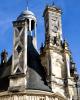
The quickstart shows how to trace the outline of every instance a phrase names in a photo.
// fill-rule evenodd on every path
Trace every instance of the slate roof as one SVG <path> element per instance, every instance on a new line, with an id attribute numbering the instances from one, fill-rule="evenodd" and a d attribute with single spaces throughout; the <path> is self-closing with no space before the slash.
<path id="1" fill-rule="evenodd" d="M 45 77 L 46 74 L 44 68 L 41 64 L 40 58 L 38 53 L 34 47 L 32 43 L 32 37 L 30 36 L 28 36 L 28 54 L 27 52 L 28 56 L 27 55 L 28 59 L 28 73 L 29 77 L 27 81 L 28 83 L 27 88 L 29 89 L 40 90 L 47 91 L 51 91 L 51 90 L 48 86 L 46 80 L 46 75 Z M 8 64 L 4 64 L 0 65 L 0 91 L 3 91 L 8 89 L 9 85 L 9 77 L 11 74 L 12 59 L 12 56 L 11 56 L 7 63 Z"/>
<path id="2" fill-rule="evenodd" d="M 0 65 L 0 91 L 3 91 L 8 89 L 9 85 L 9 81 L 10 71 L 12 63 L 12 56 L 11 56 L 6 64 L 4 64 Z"/>
<path id="3" fill-rule="evenodd" d="M 47 91 L 51 91 L 49 87 L 47 85 L 46 78 L 45 74 L 46 75 L 44 68 L 41 64 L 41 63 L 38 52 L 37 52 L 32 43 L 32 37 L 30 36 L 28 36 L 28 69 L 29 75 L 28 84 L 28 88 L 35 89 L 43 90 Z"/>

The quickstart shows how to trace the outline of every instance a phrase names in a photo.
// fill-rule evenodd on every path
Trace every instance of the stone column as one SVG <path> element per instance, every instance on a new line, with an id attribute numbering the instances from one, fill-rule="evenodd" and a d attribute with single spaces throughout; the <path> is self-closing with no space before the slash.
<path id="1" fill-rule="evenodd" d="M 27 39 L 28 31 L 27 22 L 25 22 L 25 26 L 24 39 L 24 72 L 26 75 L 27 67 Z"/>
<path id="2" fill-rule="evenodd" d="M 66 60 L 67 70 L 67 74 L 69 78 L 70 76 L 70 59 L 69 54 L 66 53 Z"/>
<path id="3" fill-rule="evenodd" d="M 35 48 L 37 49 L 37 45 L 36 36 L 36 22 L 35 20 L 34 27 L 34 32 L 33 43 Z"/>
<path id="4" fill-rule="evenodd" d="M 31 25 L 31 21 L 33 20 L 29 19 L 29 34 L 27 34 L 32 36 Z"/>
<path id="5" fill-rule="evenodd" d="M 14 62 L 14 51 L 15 39 L 15 33 L 16 27 L 14 27 L 14 31 L 13 38 L 13 48 L 12 55 L 13 53 L 12 60 L 12 65 L 11 70 L 11 74 L 13 74 Z"/>

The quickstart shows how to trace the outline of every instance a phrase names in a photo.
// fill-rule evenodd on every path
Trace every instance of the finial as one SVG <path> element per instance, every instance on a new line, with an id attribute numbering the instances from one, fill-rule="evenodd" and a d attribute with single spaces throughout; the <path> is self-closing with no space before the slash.
<path id="1" fill-rule="evenodd" d="M 27 8 L 28 11 L 28 0 L 26 0 Z"/>
<path id="2" fill-rule="evenodd" d="M 5 49 L 3 51 L 2 49 L 1 58 L 1 62 L 2 64 L 7 62 L 7 58 L 8 54 Z"/>
<path id="3" fill-rule="evenodd" d="M 53 6 L 54 4 L 54 0 L 52 4 Z"/>
<path id="4" fill-rule="evenodd" d="M 52 0 L 52 5 L 54 6 L 55 5 L 54 0 Z"/>

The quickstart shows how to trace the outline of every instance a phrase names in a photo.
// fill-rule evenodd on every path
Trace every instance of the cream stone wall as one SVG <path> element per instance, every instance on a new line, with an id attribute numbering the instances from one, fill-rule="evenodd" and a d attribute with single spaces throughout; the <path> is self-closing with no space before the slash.
<path id="1" fill-rule="evenodd" d="M 52 51 L 51 52 L 51 71 L 52 75 L 51 73 L 52 76 L 54 73 L 54 77 L 53 79 L 53 75 L 51 80 L 52 82 L 52 84 L 55 84 L 55 91 L 59 91 L 60 93 L 64 94 L 64 87 L 63 89 L 64 85 L 64 80 L 62 79 L 64 79 L 62 75 L 62 70 L 64 66 L 63 67 L 64 64 L 62 55 L 56 52 Z M 54 88 L 51 89 L 54 91 Z M 55 79 L 55 83 L 54 83 L 54 79 Z"/>
<path id="2" fill-rule="evenodd" d="M 26 84 L 26 78 L 24 76 L 23 78 L 19 78 L 11 79 L 10 82 L 10 87 L 12 87 L 15 86 L 13 87 L 20 86 L 26 86 L 27 82 Z"/>
<path id="3" fill-rule="evenodd" d="M 64 82 L 64 75 L 61 73 L 65 73 L 63 69 L 65 69 L 64 66 L 65 68 L 63 59 L 63 55 L 64 54 L 60 53 L 60 48 L 58 52 L 56 49 L 56 51 L 53 49 L 55 48 L 48 50 L 46 50 L 46 54 L 44 58 L 44 55 L 41 59 L 43 66 L 46 65 L 45 68 L 46 66 L 48 76 L 49 76 L 48 80 L 50 83 L 51 84 L 47 84 L 53 89 L 51 90 L 55 93 L 58 92 L 62 95 L 64 96 L 65 95 Z"/>
<path id="4" fill-rule="evenodd" d="M 5 92 L 0 93 L 0 100 L 68 100 L 66 98 L 62 98 L 60 95 L 49 92 L 41 91 L 33 91 L 35 90 L 31 91 L 32 90 L 24 92 L 18 92 L 20 93 L 16 92 L 18 93 L 11 93 L 7 91 Z"/>
<path id="5" fill-rule="evenodd" d="M 51 54 L 51 61 L 52 73 L 53 74 L 57 77 L 62 78 L 61 69 L 63 68 L 62 55 L 61 55 L 57 53 L 52 51 Z"/>

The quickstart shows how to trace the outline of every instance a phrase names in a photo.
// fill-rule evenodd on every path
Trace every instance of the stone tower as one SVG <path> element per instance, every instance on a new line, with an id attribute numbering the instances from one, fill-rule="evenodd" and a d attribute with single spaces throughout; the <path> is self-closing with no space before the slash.
<path id="1" fill-rule="evenodd" d="M 12 91 L 17 90 L 15 91 L 19 91 L 25 89 L 27 85 L 27 80 L 26 76 L 27 72 L 27 52 L 28 38 L 29 40 L 28 36 L 34 37 L 33 38 L 33 44 L 35 48 L 37 48 L 36 41 L 36 19 L 33 13 L 27 9 L 27 10 L 21 13 L 21 14 L 17 19 L 17 20 L 13 22 L 14 32 L 14 44 L 13 44 L 14 46 L 13 51 L 12 66 L 11 70 L 10 85 L 9 90 Z"/>
<path id="2" fill-rule="evenodd" d="M 44 18 L 45 30 L 45 42 L 44 46 L 42 45 L 40 49 L 41 51 L 41 60 L 42 64 L 44 67 L 46 71 L 46 75 L 48 84 L 52 90 L 53 92 L 57 92 L 64 96 L 67 96 L 68 98 L 72 98 L 73 94 L 73 88 L 74 84 L 73 80 L 74 81 L 73 77 L 71 77 L 70 72 L 70 56 L 71 54 L 68 48 L 67 42 L 63 41 L 62 35 L 62 31 L 61 16 L 62 12 L 60 8 L 59 8 L 54 5 L 47 5 L 45 9 L 43 14 Z"/>
<path id="3" fill-rule="evenodd" d="M 44 61 L 43 63 L 45 62 L 46 65 L 44 66 L 46 66 L 47 74 L 47 80 L 49 83 L 49 84 L 53 91 L 55 90 L 55 84 L 53 84 L 57 82 L 57 86 L 60 86 L 62 91 L 62 87 L 61 85 L 63 82 L 62 70 L 64 66 L 63 63 L 64 65 L 63 60 L 63 56 L 61 52 L 62 50 L 61 46 L 62 38 L 62 34 L 61 19 L 61 10 L 53 6 L 47 6 L 45 10 L 43 16 L 44 14 L 45 29 L 45 48 L 44 46 L 45 52 L 45 57 L 47 58 L 46 61 Z M 61 80 L 61 83 L 61 84 L 60 84 L 59 80 L 60 82 Z"/>

